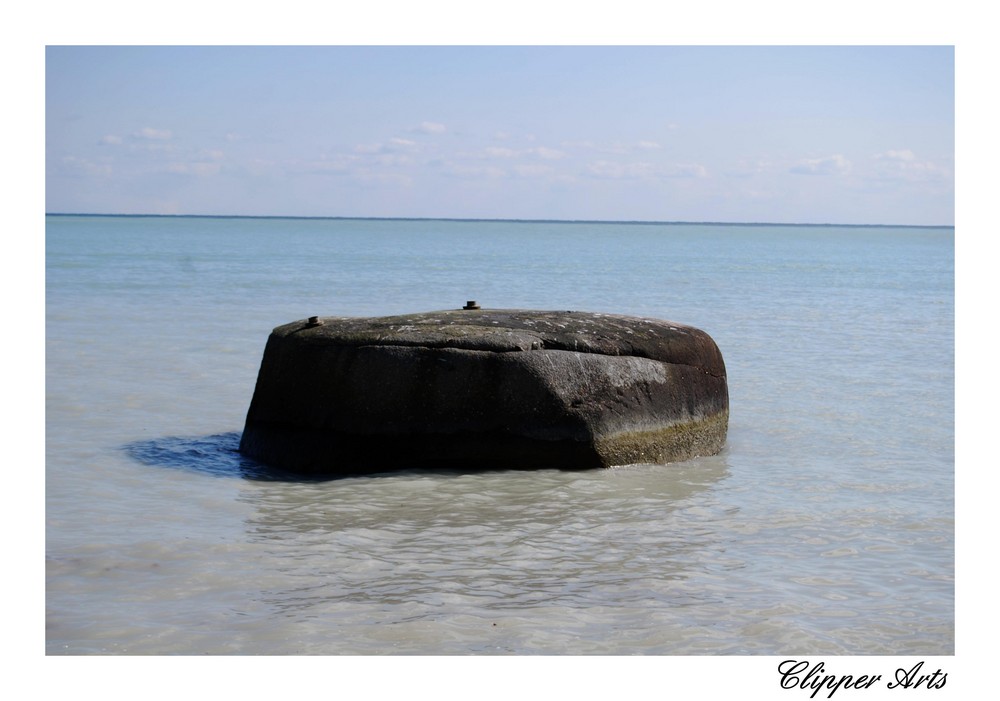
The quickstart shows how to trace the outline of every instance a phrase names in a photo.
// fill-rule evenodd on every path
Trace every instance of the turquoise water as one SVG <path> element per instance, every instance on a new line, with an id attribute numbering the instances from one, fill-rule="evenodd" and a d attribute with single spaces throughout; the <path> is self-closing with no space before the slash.
<path id="1" fill-rule="evenodd" d="M 49 654 L 838 654 L 945 655 L 954 653 L 954 234 L 953 229 L 572 223 L 49 216 L 46 234 L 46 459 L 47 650 Z M 459 307 L 470 299 L 492 308 L 571 309 L 651 316 L 694 325 L 712 334 L 727 361 L 731 404 L 730 440 L 722 455 L 665 466 L 636 466 L 591 472 L 401 472 L 325 482 L 271 480 L 235 453 L 267 334 L 276 325 L 314 315 L 383 315 Z"/>

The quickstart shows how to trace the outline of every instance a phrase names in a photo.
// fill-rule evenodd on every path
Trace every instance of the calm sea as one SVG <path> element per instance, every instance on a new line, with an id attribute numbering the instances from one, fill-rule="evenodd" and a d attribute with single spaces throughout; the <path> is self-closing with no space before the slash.
<path id="1" fill-rule="evenodd" d="M 949 655 L 954 653 L 954 236 L 953 229 L 649 224 L 49 216 L 46 234 L 46 637 L 48 654 L 348 654 Z M 268 332 L 277 325 L 314 315 L 383 315 L 456 308 L 473 299 L 485 307 L 599 311 L 655 317 L 695 325 L 713 335 L 727 362 L 731 400 L 730 440 L 722 455 L 663 466 L 639 465 L 593 472 L 426 472 L 407 470 L 366 477 L 314 482 L 278 480 L 235 453 Z"/>

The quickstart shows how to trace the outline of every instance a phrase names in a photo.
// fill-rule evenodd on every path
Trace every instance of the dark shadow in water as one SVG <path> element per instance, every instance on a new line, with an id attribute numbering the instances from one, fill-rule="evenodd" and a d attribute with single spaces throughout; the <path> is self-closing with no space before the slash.
<path id="1" fill-rule="evenodd" d="M 264 465 L 239 453 L 241 432 L 230 432 L 213 435 L 192 437 L 172 436 L 149 440 L 137 441 L 124 445 L 123 449 L 129 457 L 145 465 L 182 470 L 217 477 L 234 477 L 252 480 L 302 482 L 317 481 Z"/>
<path id="2" fill-rule="evenodd" d="M 171 436 L 134 442 L 121 446 L 127 455 L 141 464 L 157 467 L 183 470 L 216 477 L 231 477 L 262 481 L 305 482 L 321 482 L 354 477 L 388 477 L 410 474 L 462 475 L 473 473 L 509 471 L 514 468 L 439 467 L 433 468 L 401 466 L 397 469 L 375 468 L 367 470 L 346 471 L 322 476 L 306 476 L 268 466 L 243 455 L 239 451 L 241 432 L 230 432 L 213 435 L 188 437 Z M 576 471 L 564 469 L 560 471 Z"/>

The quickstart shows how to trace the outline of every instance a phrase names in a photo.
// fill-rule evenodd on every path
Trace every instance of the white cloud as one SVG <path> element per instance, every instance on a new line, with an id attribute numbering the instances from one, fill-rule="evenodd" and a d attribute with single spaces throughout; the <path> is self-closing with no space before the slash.
<path id="1" fill-rule="evenodd" d="M 505 147 L 492 146 L 486 148 L 478 154 L 472 153 L 458 154 L 464 157 L 494 159 L 535 158 L 545 160 L 554 160 L 566 157 L 565 152 L 555 149 L 541 146 L 522 149 L 516 149 Z"/>
<path id="2" fill-rule="evenodd" d="M 565 157 L 565 152 L 542 146 L 527 149 L 527 153 L 531 154 L 543 159 L 550 160 L 559 159 Z"/>
<path id="3" fill-rule="evenodd" d="M 129 152 L 133 154 L 163 154 L 174 153 L 178 150 L 173 144 L 166 141 L 145 140 L 131 143 L 127 148 Z"/>
<path id="4" fill-rule="evenodd" d="M 212 162 L 174 162 L 166 165 L 165 170 L 169 173 L 181 175 L 189 175 L 201 177 L 213 176 L 218 174 L 221 169 L 221 164 Z"/>
<path id="5" fill-rule="evenodd" d="M 657 165 L 647 162 L 633 162 L 625 163 L 609 161 L 597 161 L 588 165 L 584 173 L 592 177 L 614 179 L 647 179 L 670 178 L 701 178 L 708 177 L 708 170 L 700 164 L 677 164 Z"/>
<path id="6" fill-rule="evenodd" d="M 772 164 L 766 161 L 757 161 L 753 162 L 742 160 L 724 171 L 724 175 L 728 177 L 739 178 L 749 178 L 767 172 L 772 169 Z"/>
<path id="7" fill-rule="evenodd" d="M 165 129 L 160 129 L 149 127 L 144 127 L 131 135 L 136 138 L 148 140 L 168 140 L 172 138 L 172 131 Z"/>
<path id="8" fill-rule="evenodd" d="M 413 132 L 425 133 L 432 134 L 436 134 L 445 132 L 446 128 L 444 124 L 429 121 L 425 121 L 410 130 Z"/>
<path id="9" fill-rule="evenodd" d="M 399 138 L 393 138 L 386 142 L 380 142 L 364 144 L 359 144 L 354 147 L 355 153 L 364 154 L 380 154 L 406 152 L 410 152 L 418 150 L 418 144 L 411 140 Z"/>
<path id="10" fill-rule="evenodd" d="M 625 163 L 606 161 L 596 161 L 586 166 L 585 174 L 598 178 L 621 179 L 649 178 L 655 176 L 655 167 L 647 162 L 639 162 Z"/>
<path id="11" fill-rule="evenodd" d="M 915 153 L 906 149 L 901 150 L 891 150 L 874 156 L 874 178 L 884 180 L 895 180 L 918 181 L 942 180 L 950 177 L 950 171 L 929 161 L 918 160 Z"/>
<path id="12" fill-rule="evenodd" d="M 119 145 L 123 143 L 122 137 L 115 135 L 106 135 L 100 139 L 98 143 L 105 145 Z"/>
<path id="13" fill-rule="evenodd" d="M 511 158 L 515 156 L 517 152 L 513 149 L 501 147 L 486 147 L 485 152 L 488 157 L 505 158 Z"/>
<path id="14" fill-rule="evenodd" d="M 673 164 L 665 169 L 663 173 L 664 177 L 693 178 L 706 178 L 709 174 L 707 169 L 703 166 L 699 164 Z"/>
<path id="15" fill-rule="evenodd" d="M 892 161 L 914 161 L 916 157 L 914 153 L 907 149 L 902 150 L 890 150 L 884 153 L 876 155 L 876 159 L 882 159 Z"/>
<path id="16" fill-rule="evenodd" d="M 663 148 L 662 144 L 656 141 L 646 139 L 635 142 L 628 142 L 596 143 L 590 140 L 571 142 L 564 142 L 563 146 L 574 147 L 590 150 L 604 154 L 609 154 L 622 155 L 634 153 L 638 151 L 650 151 L 659 150 Z"/>
<path id="17" fill-rule="evenodd" d="M 183 156 L 176 160 L 172 160 L 159 167 L 164 172 L 179 175 L 202 177 L 208 177 L 217 175 L 222 171 L 225 155 L 221 150 L 213 149 L 201 150 L 197 155 Z"/>
<path id="18" fill-rule="evenodd" d="M 837 154 L 828 157 L 813 159 L 804 159 L 790 169 L 790 172 L 797 174 L 814 175 L 844 175 L 851 171 L 851 163 L 841 155 Z"/>
<path id="19" fill-rule="evenodd" d="M 73 176 L 92 176 L 107 177 L 112 175 L 112 166 L 108 163 L 99 163 L 73 156 L 66 156 L 61 159 L 60 168 L 63 174 Z"/>
<path id="20" fill-rule="evenodd" d="M 525 164 L 518 165 L 513 168 L 515 174 L 520 177 L 525 178 L 532 178 L 543 177 L 551 174 L 554 170 L 551 166 L 540 164 Z"/>

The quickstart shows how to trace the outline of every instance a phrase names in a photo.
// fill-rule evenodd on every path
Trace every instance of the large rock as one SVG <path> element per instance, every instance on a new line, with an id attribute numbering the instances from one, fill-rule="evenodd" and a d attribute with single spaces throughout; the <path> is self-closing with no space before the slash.
<path id="1" fill-rule="evenodd" d="M 240 447 L 241 452 L 264 463 L 303 474 L 324 475 L 411 467 L 506 468 L 590 468 L 636 463 L 663 463 L 718 453 L 725 443 L 728 421 L 727 377 L 721 352 L 708 334 L 692 327 L 661 320 L 582 312 L 466 309 L 377 318 L 315 317 L 277 327 L 268 339 Z"/>

